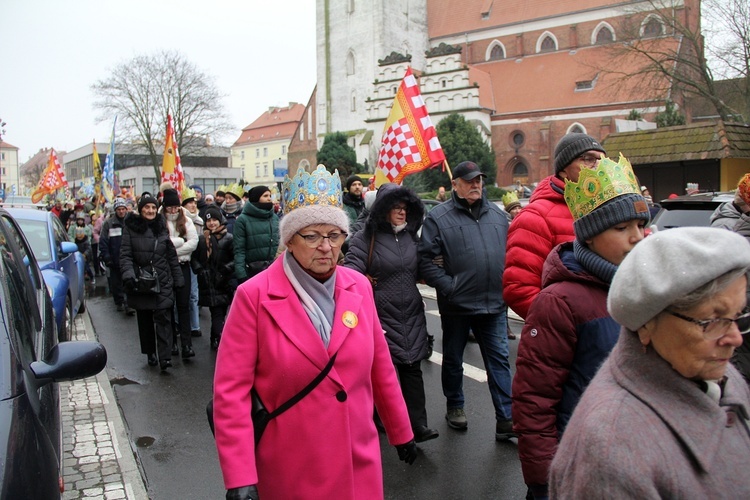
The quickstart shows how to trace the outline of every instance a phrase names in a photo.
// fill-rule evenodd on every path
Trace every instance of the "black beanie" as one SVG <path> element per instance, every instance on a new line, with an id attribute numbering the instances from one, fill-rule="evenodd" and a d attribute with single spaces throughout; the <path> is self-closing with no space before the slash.
<path id="1" fill-rule="evenodd" d="M 218 220 L 221 224 L 225 224 L 226 222 L 220 209 L 214 205 L 212 205 L 207 209 L 205 213 L 205 217 L 204 217 L 206 221 L 211 220 Z"/>
<path id="2" fill-rule="evenodd" d="M 577 240 L 584 244 L 588 240 L 614 226 L 635 219 L 645 220 L 647 224 L 650 219 L 650 212 L 643 195 L 632 193 L 616 196 L 574 222 L 574 231 Z"/>
<path id="3" fill-rule="evenodd" d="M 158 206 L 157 200 L 152 196 L 148 193 L 142 195 L 138 203 L 138 208 L 139 214 L 145 205 L 150 203 L 156 205 L 154 206 Z"/>
<path id="4" fill-rule="evenodd" d="M 162 204 L 165 207 L 180 206 L 180 199 L 177 190 L 170 188 L 163 191 L 163 195 Z"/>
<path id="5" fill-rule="evenodd" d="M 352 175 L 347 178 L 345 186 L 348 192 L 351 186 L 354 182 L 358 181 L 361 183 L 363 183 L 362 179 L 358 176 L 356 175 Z"/>
<path id="6" fill-rule="evenodd" d="M 606 154 L 606 152 L 600 143 L 588 134 L 580 133 L 569 133 L 560 140 L 554 150 L 554 165 L 555 175 L 564 169 L 576 158 L 588 151 L 598 151 Z"/>
<path id="7" fill-rule="evenodd" d="M 257 186 L 250 189 L 247 196 L 249 202 L 258 202 L 260 198 L 265 192 L 270 191 L 268 187 L 260 185 L 262 186 Z"/>

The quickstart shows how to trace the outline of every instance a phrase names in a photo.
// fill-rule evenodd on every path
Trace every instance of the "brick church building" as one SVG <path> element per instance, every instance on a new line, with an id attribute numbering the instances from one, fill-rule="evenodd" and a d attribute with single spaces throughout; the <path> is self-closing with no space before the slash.
<path id="1" fill-rule="evenodd" d="M 670 99 L 681 107 L 684 101 L 667 80 L 645 83 L 641 80 L 622 81 L 612 72 L 635 73 L 644 60 L 618 55 L 623 45 L 634 38 L 649 39 L 655 50 L 678 51 L 680 39 L 670 32 L 669 25 L 649 1 L 593 0 L 350 0 L 317 0 L 317 84 L 288 152 L 290 176 L 299 168 L 315 168 L 315 154 L 327 133 L 345 132 L 360 162 L 372 168 L 376 163 L 382 131 L 396 90 L 408 66 L 412 67 L 420 82 L 421 92 L 434 124 L 451 113 L 461 113 L 493 147 L 496 157 L 498 186 L 533 183 L 552 173 L 553 150 L 560 137 L 572 131 L 585 132 L 600 140 L 616 131 L 633 109 L 650 122 Z M 700 0 L 677 0 L 669 13 L 686 26 L 697 26 L 700 19 Z"/>

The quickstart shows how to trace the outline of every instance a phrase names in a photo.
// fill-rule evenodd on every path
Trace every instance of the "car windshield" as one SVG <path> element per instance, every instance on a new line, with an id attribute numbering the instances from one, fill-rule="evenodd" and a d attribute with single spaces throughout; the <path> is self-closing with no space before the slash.
<path id="1" fill-rule="evenodd" d="M 680 209 L 674 210 L 663 210 L 654 221 L 659 229 L 668 229 L 677 227 L 694 226 L 706 226 L 710 225 L 710 218 L 714 210 L 712 209 L 698 209 L 686 210 Z"/>
<path id="2" fill-rule="evenodd" d="M 37 221 L 17 219 L 18 222 L 31 247 L 35 257 L 40 262 L 47 262 L 52 259 L 51 252 L 51 247 L 49 239 L 49 233 L 46 221 Z"/>

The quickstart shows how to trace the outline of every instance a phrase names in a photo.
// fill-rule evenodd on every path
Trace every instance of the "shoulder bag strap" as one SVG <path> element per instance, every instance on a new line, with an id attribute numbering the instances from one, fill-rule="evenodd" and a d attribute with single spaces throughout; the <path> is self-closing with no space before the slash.
<path id="1" fill-rule="evenodd" d="M 268 415 L 268 421 L 278 416 L 293 406 L 301 400 L 315 388 L 327 375 L 330 371 L 338 354 L 336 352 L 331 358 L 325 368 L 304 388 L 298 393 L 280 406 Z M 258 398 L 257 391 L 256 393 L 255 393 Z"/>
<path id="2" fill-rule="evenodd" d="M 375 240 L 375 232 L 373 232 L 371 238 L 368 254 L 366 273 L 369 273 L 370 268 L 371 264 L 373 251 Z"/>

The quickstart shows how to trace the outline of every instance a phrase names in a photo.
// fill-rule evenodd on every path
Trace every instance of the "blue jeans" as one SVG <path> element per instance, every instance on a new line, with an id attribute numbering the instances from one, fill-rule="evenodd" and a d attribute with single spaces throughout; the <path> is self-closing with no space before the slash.
<path id="1" fill-rule="evenodd" d="M 199 297 L 198 280 L 191 268 L 191 282 L 190 305 L 190 322 L 192 331 L 200 331 L 201 329 L 199 314 L 199 307 L 198 305 Z"/>
<path id="2" fill-rule="evenodd" d="M 487 374 L 489 388 L 495 410 L 496 420 L 511 420 L 511 375 L 507 334 L 507 312 L 496 314 L 472 315 L 455 315 L 447 314 L 441 315 L 441 320 L 443 335 L 443 360 L 441 373 L 443 392 L 447 400 L 447 408 L 464 408 L 463 379 L 463 355 L 467 342 L 470 328 L 478 342 Z"/>

